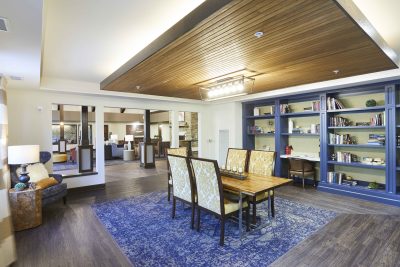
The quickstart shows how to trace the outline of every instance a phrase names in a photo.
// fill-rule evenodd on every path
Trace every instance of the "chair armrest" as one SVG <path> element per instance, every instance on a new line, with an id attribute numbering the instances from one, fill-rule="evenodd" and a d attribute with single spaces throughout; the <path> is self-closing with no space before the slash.
<path id="1" fill-rule="evenodd" d="M 49 177 L 53 177 L 54 178 L 60 183 L 62 183 L 63 179 L 62 175 L 60 174 L 49 174 Z"/>

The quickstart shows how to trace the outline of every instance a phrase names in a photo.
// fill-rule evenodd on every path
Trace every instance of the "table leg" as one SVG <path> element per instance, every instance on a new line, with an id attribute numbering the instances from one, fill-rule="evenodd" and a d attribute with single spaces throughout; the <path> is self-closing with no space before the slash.
<path id="1" fill-rule="evenodd" d="M 242 237 L 242 194 L 240 191 L 239 196 L 239 236 Z"/>
<path id="2" fill-rule="evenodd" d="M 268 218 L 271 218 L 271 199 L 270 190 L 268 190 Z"/>

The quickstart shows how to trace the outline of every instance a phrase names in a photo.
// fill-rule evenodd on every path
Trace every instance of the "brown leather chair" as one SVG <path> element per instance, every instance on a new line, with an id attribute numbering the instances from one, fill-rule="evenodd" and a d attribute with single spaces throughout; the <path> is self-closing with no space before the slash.
<path id="1" fill-rule="evenodd" d="M 309 177 L 313 177 L 314 181 L 314 186 L 316 186 L 316 177 L 315 166 L 313 162 L 301 159 L 291 158 L 289 160 L 289 169 L 288 178 L 290 179 L 295 176 L 302 178 L 303 189 L 304 188 L 305 180 L 305 178 Z"/>

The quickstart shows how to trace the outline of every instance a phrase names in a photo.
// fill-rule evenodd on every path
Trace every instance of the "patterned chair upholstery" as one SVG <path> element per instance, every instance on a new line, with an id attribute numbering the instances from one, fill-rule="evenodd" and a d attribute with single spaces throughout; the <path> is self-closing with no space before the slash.
<path id="1" fill-rule="evenodd" d="M 247 150 L 243 149 L 229 148 L 228 151 L 226 162 L 226 167 L 235 168 L 242 168 L 242 170 L 247 170 L 248 152 Z"/>
<path id="2" fill-rule="evenodd" d="M 188 151 L 186 147 L 181 147 L 179 148 L 168 148 L 167 151 L 167 155 L 173 155 L 187 157 L 188 155 Z M 169 166 L 169 162 L 167 159 L 168 175 L 168 201 L 170 201 L 171 194 L 172 184 L 171 174 Z M 168 157 L 167 158 L 168 160 Z"/>
<path id="3" fill-rule="evenodd" d="M 221 222 L 220 245 L 224 245 L 224 231 L 226 218 L 232 215 L 239 210 L 239 202 L 233 202 L 225 198 L 224 198 L 221 178 L 217 161 L 204 159 L 190 158 L 192 164 L 197 193 L 197 230 L 200 231 L 200 210 L 202 209 L 220 217 Z M 247 201 L 246 199 L 243 206 L 246 212 L 246 217 L 247 229 L 249 226 L 249 210 Z"/>
<path id="4" fill-rule="evenodd" d="M 192 230 L 194 227 L 194 218 L 195 200 L 194 184 L 190 167 L 189 161 L 187 157 L 168 155 L 168 159 L 169 163 L 172 180 L 173 188 L 173 199 L 172 218 L 175 218 L 176 200 L 177 199 L 190 204 L 192 209 L 191 226 Z"/>
<path id="5" fill-rule="evenodd" d="M 268 151 L 264 151 L 252 150 L 250 154 L 249 164 L 248 168 L 248 172 L 250 173 L 262 175 L 268 175 L 272 176 L 274 174 L 274 170 L 275 162 L 276 152 Z M 255 198 L 254 197 L 250 199 L 250 203 L 252 203 L 253 211 L 253 222 L 256 223 L 256 204 L 260 203 L 264 201 L 268 200 L 268 192 L 257 194 Z M 272 210 L 272 216 L 275 216 L 274 203 L 273 191 L 270 191 Z"/>

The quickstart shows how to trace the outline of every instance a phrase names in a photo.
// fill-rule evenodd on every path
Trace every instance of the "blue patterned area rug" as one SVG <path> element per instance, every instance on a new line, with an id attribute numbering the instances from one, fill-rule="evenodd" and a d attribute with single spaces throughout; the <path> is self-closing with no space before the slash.
<path id="1" fill-rule="evenodd" d="M 200 232 L 190 229 L 190 209 L 186 204 L 185 208 L 178 200 L 175 219 L 171 219 L 171 205 L 167 200 L 166 192 L 155 192 L 148 194 L 131 198 L 95 204 L 91 206 L 102 223 L 111 234 L 126 255 L 135 266 L 267 266 L 294 246 L 321 228 L 337 215 L 333 212 L 320 209 L 277 197 L 275 199 L 276 217 L 267 223 L 264 228 L 249 232 L 242 238 L 238 238 L 238 225 L 232 221 L 226 222 L 225 246 L 219 246 L 219 230 L 220 224 L 216 218 L 203 212 L 201 218 L 201 228 Z M 266 206 L 258 205 L 258 213 L 263 221 L 267 220 Z"/>

